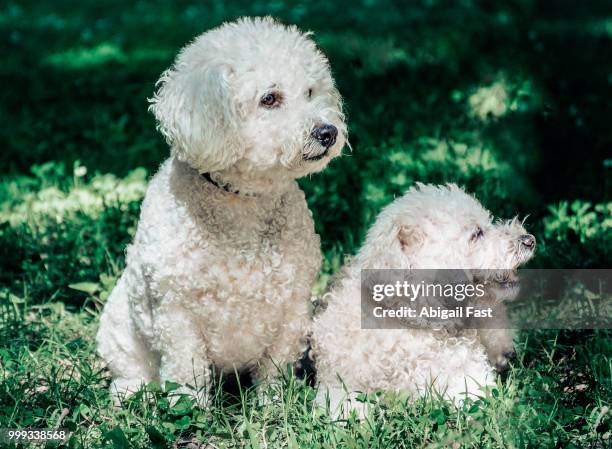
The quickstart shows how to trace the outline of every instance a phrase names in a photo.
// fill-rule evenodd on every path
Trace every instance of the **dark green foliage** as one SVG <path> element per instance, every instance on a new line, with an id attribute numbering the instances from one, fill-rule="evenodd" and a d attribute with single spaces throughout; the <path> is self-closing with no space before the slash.
<path id="1" fill-rule="evenodd" d="M 542 250 L 540 258 L 546 266 L 557 268 L 608 268 L 611 260 L 612 240 L 612 202 L 593 205 L 586 201 L 575 200 L 570 204 L 566 200 L 556 205 L 549 206 L 549 214 L 543 221 L 544 228 L 543 233 L 546 245 Z"/>
<path id="2" fill-rule="evenodd" d="M 212 447 L 403 448 L 605 448 L 611 445 L 612 343 L 610 331 L 534 331 L 523 333 L 517 341 L 519 357 L 505 381 L 478 399 L 456 407 L 432 395 L 414 403 L 390 394 L 362 398 L 373 403 L 371 420 L 361 424 L 354 418 L 337 422 L 313 406 L 314 389 L 290 375 L 282 384 L 264 392 L 268 401 L 262 406 L 253 390 L 239 387 L 236 397 L 219 387 L 208 410 L 198 409 L 186 398 L 171 402 L 177 386 L 151 384 L 116 409 L 108 394 L 109 375 L 95 355 L 94 338 L 99 311 L 123 266 L 123 254 L 135 228 L 148 174 L 153 173 L 168 151 L 146 107 L 159 74 L 169 65 L 179 48 L 204 30 L 243 15 L 271 15 L 314 31 L 315 40 L 329 57 L 347 110 L 352 148 L 320 174 L 301 180 L 322 238 L 325 260 L 317 291 L 321 291 L 347 254 L 355 253 L 379 210 L 416 182 L 454 182 L 465 186 L 499 217 L 528 216 L 526 227 L 538 237 L 538 251 L 530 267 L 563 268 L 609 268 L 612 243 L 610 88 L 612 81 L 610 2 L 460 1 L 250 1 L 52 1 L 30 0 L 0 4 L 1 67 L 0 138 L 3 142 L 0 178 L 0 427 L 53 427 L 59 423 L 74 432 L 68 447 L 187 447 L 193 438 Z"/>

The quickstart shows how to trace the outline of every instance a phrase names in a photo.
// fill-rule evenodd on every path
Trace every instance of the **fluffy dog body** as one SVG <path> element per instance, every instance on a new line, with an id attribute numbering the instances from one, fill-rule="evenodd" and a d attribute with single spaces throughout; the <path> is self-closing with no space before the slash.
<path id="1" fill-rule="evenodd" d="M 466 393 L 477 393 L 480 387 L 491 383 L 494 378 L 492 362 L 499 363 L 506 353 L 512 351 L 512 335 L 505 330 L 485 330 L 365 329 L 361 328 L 361 297 L 360 282 L 362 269 L 487 269 L 512 270 L 531 257 L 533 246 L 526 248 L 520 239 L 531 238 L 517 221 L 493 223 L 490 214 L 473 198 L 455 186 L 441 187 L 419 185 L 384 209 L 370 230 L 362 249 L 347 266 L 330 293 L 327 307 L 315 320 L 313 332 L 313 352 L 320 384 L 319 399 L 323 402 L 328 393 L 333 408 L 337 408 L 347 397 L 342 384 L 350 391 L 372 392 L 377 390 L 402 391 L 420 395 L 432 386 L 450 398 L 461 398 Z"/>
<path id="2" fill-rule="evenodd" d="M 212 367 L 223 371 L 248 370 L 259 380 L 273 374 L 275 366 L 293 362 L 303 353 L 309 322 L 310 289 L 320 266 L 320 244 L 302 191 L 294 179 L 321 169 L 339 153 L 344 143 L 345 128 L 339 98 L 325 59 L 309 38 L 293 27 L 285 27 L 268 19 L 240 20 L 203 34 L 180 53 L 173 67 L 162 76 L 152 107 L 161 129 L 172 148 L 172 154 L 152 180 L 143 203 L 136 236 L 127 251 L 127 267 L 104 308 L 97 339 L 99 353 L 107 361 L 113 375 L 113 392 L 130 393 L 149 380 L 169 380 L 200 387 L 209 384 Z M 321 137 L 321 129 L 335 129 L 337 135 Z"/>

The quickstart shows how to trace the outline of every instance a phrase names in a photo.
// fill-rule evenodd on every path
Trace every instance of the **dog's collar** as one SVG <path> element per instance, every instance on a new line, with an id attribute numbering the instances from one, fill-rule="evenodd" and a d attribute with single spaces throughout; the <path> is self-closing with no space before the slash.
<path id="1" fill-rule="evenodd" d="M 221 184 L 214 180 L 209 172 L 205 172 L 200 174 L 204 179 L 216 187 L 220 189 L 225 191 L 225 192 L 238 195 L 240 192 L 237 190 L 233 190 L 228 187 L 228 184 Z"/>

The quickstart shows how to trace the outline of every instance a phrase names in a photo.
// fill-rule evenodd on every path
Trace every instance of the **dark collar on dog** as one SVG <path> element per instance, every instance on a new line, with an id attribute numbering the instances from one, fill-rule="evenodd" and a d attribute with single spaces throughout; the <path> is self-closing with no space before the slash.
<path id="1" fill-rule="evenodd" d="M 230 189 L 227 184 L 221 185 L 223 184 L 220 184 L 214 180 L 209 172 L 205 172 L 207 173 L 201 173 L 201 176 L 210 183 L 214 185 L 216 187 L 223 190 L 228 193 L 237 194 L 239 194 L 239 191 L 235 191 Z"/>

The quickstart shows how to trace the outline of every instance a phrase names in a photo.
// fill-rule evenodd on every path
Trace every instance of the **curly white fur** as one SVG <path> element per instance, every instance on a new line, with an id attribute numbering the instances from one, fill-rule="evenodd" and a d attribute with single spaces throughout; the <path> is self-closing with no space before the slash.
<path id="1" fill-rule="evenodd" d="M 489 212 L 483 208 L 477 200 L 454 185 L 436 186 L 419 184 L 384 209 L 368 233 L 363 247 L 347 266 L 330 292 L 328 307 L 315 318 L 312 340 L 319 384 L 319 399 L 324 405 L 328 393 L 332 408 L 338 411 L 339 405 L 346 405 L 344 412 L 359 407 L 343 390 L 369 392 L 379 390 L 404 391 L 420 395 L 431 387 L 451 398 L 461 398 L 467 393 L 477 393 L 480 387 L 490 384 L 494 380 L 493 365 L 504 361 L 497 358 L 512 350 L 512 335 L 505 330 L 463 330 L 453 334 L 446 330 L 402 329 L 361 329 L 360 282 L 362 269 L 488 269 L 513 270 L 530 258 L 533 250 L 519 243 L 526 232 L 517 220 L 494 223 Z"/>
<path id="2" fill-rule="evenodd" d="M 144 381 L 168 380 L 199 387 L 208 385 L 213 367 L 220 371 L 249 370 L 259 380 L 273 374 L 275 366 L 294 362 L 306 349 L 305 338 L 309 327 L 311 286 L 320 267 L 320 244 L 303 194 L 294 179 L 322 169 L 343 148 L 346 132 L 340 98 L 332 80 L 327 60 L 305 33 L 266 19 L 239 19 L 203 34 L 181 51 L 172 67 L 162 75 L 151 108 L 173 152 L 149 184 L 135 238 L 127 251 L 127 267 L 104 308 L 97 337 L 98 352 L 107 362 L 113 376 L 112 392 L 121 394 L 136 391 Z M 326 148 L 310 135 L 313 128 L 328 123 L 339 129 L 336 143 Z M 283 102 L 276 108 L 262 107 L 260 99 L 272 90 Z M 202 176 L 207 172 L 214 183 Z"/>

